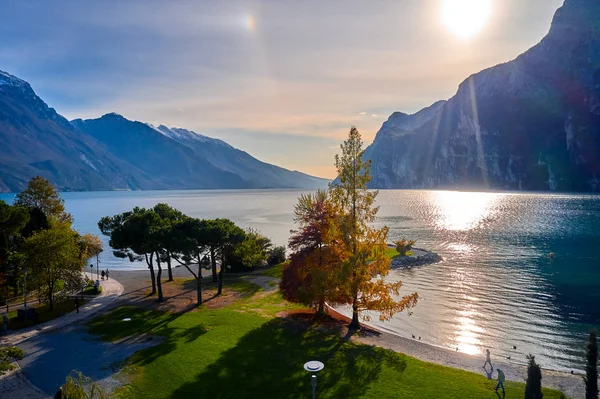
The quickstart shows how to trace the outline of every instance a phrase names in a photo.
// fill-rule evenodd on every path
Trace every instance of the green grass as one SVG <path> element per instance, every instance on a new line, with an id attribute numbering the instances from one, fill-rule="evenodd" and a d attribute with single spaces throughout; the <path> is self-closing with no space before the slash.
<path id="1" fill-rule="evenodd" d="M 397 248 L 392 248 L 388 247 L 386 250 L 386 256 L 391 259 L 395 258 L 395 257 L 399 256 L 399 254 L 396 249 Z"/>
<path id="2" fill-rule="evenodd" d="M 326 368 L 319 374 L 318 395 L 319 399 L 330 398 L 476 399 L 499 398 L 493 391 L 495 383 L 481 375 L 427 363 L 390 351 L 349 341 L 330 331 L 326 332 L 316 324 L 309 326 L 292 318 L 274 317 L 279 311 L 299 308 L 282 300 L 279 293 L 264 296 L 247 297 L 226 308 L 218 309 L 202 308 L 196 311 L 177 315 L 128 307 L 119 308 L 90 322 L 90 331 L 112 341 L 137 333 L 147 333 L 161 336 L 164 340 L 156 346 L 137 352 L 129 361 L 124 371 L 133 381 L 119 392 L 121 398 L 189 398 L 210 397 L 214 399 L 237 398 L 280 398 L 303 399 L 310 396 L 310 377 L 302 368 L 304 362 L 315 359 L 324 362 Z M 524 384 L 508 382 L 506 398 L 524 397 Z M 559 399 L 562 395 L 555 391 L 545 390 L 544 399 Z M 122 321 L 126 317 L 132 318 L 130 322 Z"/>
<path id="3" fill-rule="evenodd" d="M 281 279 L 282 277 L 283 271 L 283 267 L 286 262 L 282 262 L 282 263 L 270 267 L 264 270 L 259 273 L 258 274 L 275 278 Z"/>
<path id="4" fill-rule="evenodd" d="M 12 362 L 17 360 L 21 360 L 24 355 L 24 351 L 21 349 L 14 346 L 6 347 L 0 348 L 0 375 L 2 375 L 6 372 L 14 369 Z"/>
<path id="5" fill-rule="evenodd" d="M 33 323 L 33 320 L 28 320 L 27 324 L 22 320 L 18 319 L 16 310 L 12 311 L 8 313 L 9 323 L 9 329 L 14 330 L 37 324 L 43 323 L 57 318 L 64 314 L 75 310 L 74 299 L 68 299 L 60 301 L 55 301 L 53 310 L 51 310 L 48 304 L 39 304 L 34 306 L 38 315 L 38 323 Z M 0 330 L 3 330 L 3 321 L 0 316 Z M 84 305 L 85 301 L 80 298 L 79 301 L 80 307 Z"/>

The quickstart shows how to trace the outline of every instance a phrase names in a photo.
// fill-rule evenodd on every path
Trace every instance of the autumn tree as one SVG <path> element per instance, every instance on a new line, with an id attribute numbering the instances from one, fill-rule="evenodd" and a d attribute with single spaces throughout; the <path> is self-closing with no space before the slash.
<path id="1" fill-rule="evenodd" d="M 38 176 L 30 180 L 26 189 L 20 193 L 16 195 L 14 204 L 18 206 L 23 206 L 29 208 L 36 208 L 42 211 L 48 218 L 55 218 L 61 221 L 70 223 L 72 220 L 72 216 L 65 211 L 64 201 L 56 190 L 48 180 Z"/>
<path id="2" fill-rule="evenodd" d="M 298 226 L 298 230 L 292 230 L 288 245 L 291 251 L 290 262 L 284 266 L 280 289 L 284 298 L 293 302 L 299 302 L 317 309 L 318 314 L 324 313 L 325 302 L 334 303 L 344 302 L 339 297 L 339 261 L 331 251 L 330 243 L 332 223 L 332 209 L 326 192 L 320 190 L 313 194 L 301 194 L 294 209 L 294 221 Z"/>
<path id="3" fill-rule="evenodd" d="M 593 330 L 589 336 L 588 343 L 586 349 L 586 360 L 587 360 L 585 369 L 586 373 L 584 377 L 584 380 L 586 387 L 585 399 L 598 399 L 598 371 L 597 367 L 598 363 L 598 356 L 597 333 Z"/>
<path id="4" fill-rule="evenodd" d="M 81 288 L 81 275 L 84 265 L 81 248 L 79 244 L 79 235 L 70 228 L 70 224 L 56 221 L 49 229 L 37 231 L 23 243 L 23 251 L 29 271 L 35 285 L 39 292 L 46 296 L 50 309 L 54 309 L 54 295 L 61 282 L 66 290 Z"/>
<path id="5" fill-rule="evenodd" d="M 101 252 L 103 252 L 103 244 L 99 237 L 91 233 L 87 233 L 80 238 L 79 243 L 83 259 L 87 260 L 94 257 L 98 257 Z"/>
<path id="6" fill-rule="evenodd" d="M 353 314 L 350 328 L 360 328 L 359 313 L 366 311 L 377 311 L 381 320 L 387 320 L 394 314 L 416 305 L 418 295 L 414 293 L 396 300 L 394 296 L 399 295 L 402 282 L 388 283 L 383 279 L 390 271 L 390 259 L 386 256 L 388 228 L 375 229 L 372 225 L 379 209 L 375 204 L 378 191 L 368 191 L 367 184 L 370 180 L 370 162 L 363 159 L 364 152 L 361 137 L 357 129 L 352 126 L 348 138 L 341 146 L 342 155 L 334 158 L 339 180 L 330 186 L 330 192 L 335 214 L 335 235 L 332 239 L 332 249 L 341 261 L 343 279 L 346 283 L 347 294 L 351 299 L 352 312 Z M 368 315 L 362 317 L 368 320 Z"/>

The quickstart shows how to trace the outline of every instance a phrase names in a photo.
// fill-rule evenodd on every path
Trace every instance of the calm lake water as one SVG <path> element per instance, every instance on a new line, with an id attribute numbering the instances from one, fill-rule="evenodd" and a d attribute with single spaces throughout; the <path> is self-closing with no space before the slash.
<path id="1" fill-rule="evenodd" d="M 404 292 L 418 292 L 421 298 L 412 315 L 399 314 L 390 322 L 380 322 L 374 316 L 372 324 L 405 337 L 422 336 L 422 342 L 471 354 L 481 354 L 486 347 L 491 348 L 493 359 L 511 356 L 511 362 L 525 362 L 526 353 L 534 353 L 543 367 L 566 370 L 581 369 L 587 330 L 600 327 L 600 196 L 426 191 L 381 191 L 378 200 L 381 207 L 378 224 L 390 226 L 390 241 L 404 237 L 417 239 L 417 246 L 437 251 L 445 260 L 440 264 L 393 271 L 388 279 L 404 281 Z M 227 217 L 244 227 L 253 227 L 273 239 L 276 244 L 285 244 L 293 226 L 292 209 L 300 192 L 287 190 L 258 190 L 254 191 L 174 191 L 65 193 L 66 208 L 74 217 L 77 230 L 99 234 L 97 223 L 102 216 L 116 214 L 137 206 L 148 207 L 165 202 L 191 216 L 207 218 Z M 120 269 L 144 269 L 143 265 L 114 258 L 109 250 L 101 255 L 101 268 Z M 0 199 L 13 200 L 11 195 L 0 195 Z M 550 251 L 557 255 L 550 260 Z"/>

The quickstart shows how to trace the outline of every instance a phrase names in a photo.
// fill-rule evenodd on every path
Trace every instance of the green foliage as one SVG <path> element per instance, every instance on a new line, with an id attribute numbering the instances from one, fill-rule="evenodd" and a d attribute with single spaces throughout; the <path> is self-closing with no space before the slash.
<path id="1" fill-rule="evenodd" d="M 90 378 L 85 376 L 80 372 L 73 371 L 71 375 L 67 376 L 65 384 L 60 389 L 61 393 L 59 398 L 64 399 L 110 399 L 115 396 L 109 394 L 94 381 Z"/>
<path id="2" fill-rule="evenodd" d="M 18 206 L 23 206 L 29 208 L 36 208 L 42 211 L 47 217 L 59 220 L 65 222 L 71 222 L 71 215 L 65 212 L 64 204 L 64 200 L 60 198 L 59 194 L 49 181 L 37 175 L 29 181 L 27 188 L 16 196 L 14 204 Z"/>
<path id="3" fill-rule="evenodd" d="M 15 346 L 7 347 L 0 348 L 0 375 L 1 375 L 8 371 L 12 370 L 12 366 L 11 363 L 17 360 L 21 360 L 23 358 L 24 354 L 23 350 Z"/>
<path id="4" fill-rule="evenodd" d="M 396 250 L 401 257 L 402 257 L 406 256 L 410 254 L 409 252 L 413 247 L 416 241 L 412 240 L 408 240 L 404 238 L 401 240 L 399 240 L 395 242 L 396 248 Z"/>
<path id="5" fill-rule="evenodd" d="M 586 365 L 585 369 L 586 373 L 584 377 L 586 388 L 585 399 L 598 399 L 598 371 L 597 367 L 598 363 L 598 356 L 597 333 L 593 330 L 589 336 L 588 343 L 586 349 Z"/>
<path id="6" fill-rule="evenodd" d="M 529 354 L 527 357 L 528 361 L 527 378 L 526 382 L 525 395 L 525 399 L 543 399 L 542 386 L 542 375 L 540 366 L 535 362 L 535 356 Z"/>
<path id="7" fill-rule="evenodd" d="M 267 261 L 267 265 L 270 266 L 278 265 L 286 260 L 286 250 L 285 246 L 277 246 L 272 249 L 271 250 L 268 256 Z"/>
<path id="8" fill-rule="evenodd" d="M 226 259 L 227 265 L 231 266 L 233 271 L 240 271 L 255 268 L 266 265 L 270 250 L 272 246 L 271 240 L 254 230 L 250 229 L 245 233 L 242 241 L 232 246 L 230 251 L 226 252 Z"/>
<path id="9" fill-rule="evenodd" d="M 61 286 L 68 290 L 80 288 L 82 284 L 81 273 L 85 264 L 82 258 L 79 242 L 79 235 L 71 229 L 70 224 L 62 222 L 55 222 L 50 229 L 38 231 L 24 241 L 23 246 L 23 251 L 29 271 L 31 286 L 36 288 L 47 299 L 51 309 L 53 308 L 55 293 Z"/>

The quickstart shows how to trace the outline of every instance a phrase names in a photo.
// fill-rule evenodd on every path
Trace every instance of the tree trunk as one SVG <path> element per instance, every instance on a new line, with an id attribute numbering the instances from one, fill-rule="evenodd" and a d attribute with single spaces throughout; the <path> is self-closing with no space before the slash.
<path id="1" fill-rule="evenodd" d="M 358 330 L 362 326 L 360 326 L 358 310 L 358 306 L 357 301 L 358 303 L 358 297 L 355 295 L 353 299 L 353 303 L 352 307 L 353 311 L 352 320 L 349 326 L 349 329 L 354 330 Z"/>
<path id="2" fill-rule="evenodd" d="M 53 296 L 53 294 L 52 289 L 49 289 L 48 297 L 49 303 L 49 309 L 52 310 L 54 309 Z"/>
<path id="3" fill-rule="evenodd" d="M 171 255 L 170 251 L 167 251 L 167 257 L 168 275 L 168 281 L 174 281 L 173 276 L 171 262 Z"/>
<path id="4" fill-rule="evenodd" d="M 320 315 L 324 315 L 325 311 L 324 310 L 324 298 L 320 298 L 319 300 L 317 314 Z"/>
<path id="5" fill-rule="evenodd" d="M 212 268 L 212 282 L 215 283 L 217 282 L 217 272 L 216 259 L 214 247 L 210 249 L 210 253 Z"/>
<path id="6" fill-rule="evenodd" d="M 157 273 L 156 280 L 158 292 L 158 301 L 161 302 L 163 301 L 162 282 L 161 284 L 162 268 L 158 252 L 156 255 L 157 261 L 157 267 L 158 271 Z"/>
<path id="7" fill-rule="evenodd" d="M 154 254 L 152 253 L 149 259 L 148 258 L 147 254 L 145 254 L 147 264 L 150 272 L 151 278 L 152 290 L 151 295 L 155 295 L 157 291 L 156 286 L 156 281 L 153 266 L 153 258 Z"/>
<path id="8" fill-rule="evenodd" d="M 222 294 L 223 280 L 223 275 L 225 267 L 224 257 L 222 254 L 221 264 L 219 270 L 219 275 L 218 273 L 219 279 L 218 290 L 217 295 L 221 295 Z"/>
<path id="9" fill-rule="evenodd" d="M 202 304 L 202 276 L 200 272 L 197 278 L 196 277 L 197 287 L 197 306 L 203 305 Z"/>

